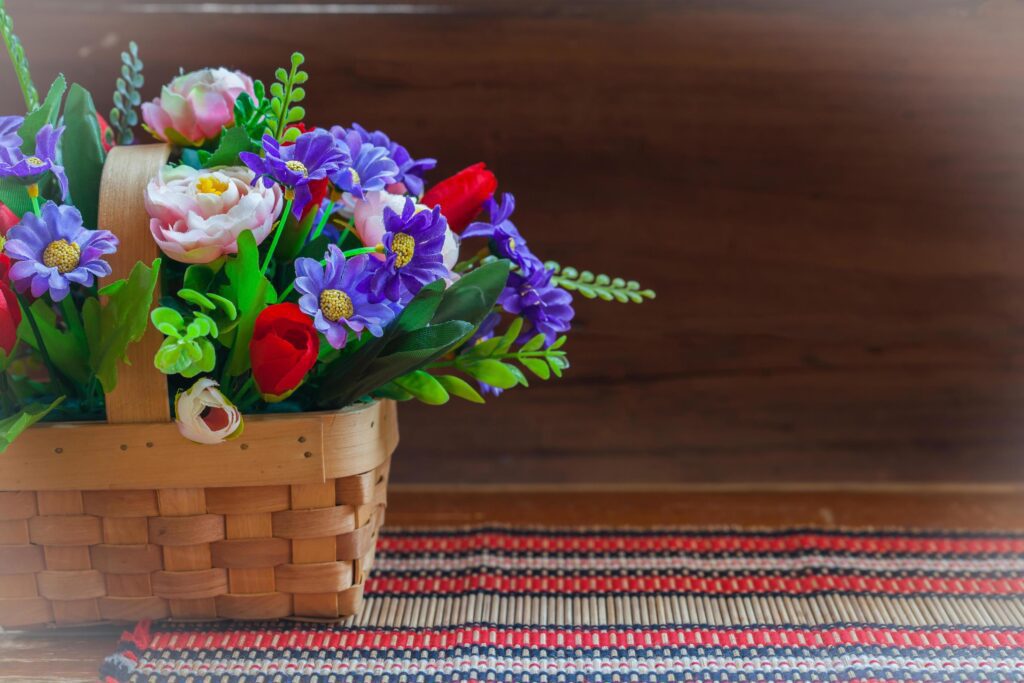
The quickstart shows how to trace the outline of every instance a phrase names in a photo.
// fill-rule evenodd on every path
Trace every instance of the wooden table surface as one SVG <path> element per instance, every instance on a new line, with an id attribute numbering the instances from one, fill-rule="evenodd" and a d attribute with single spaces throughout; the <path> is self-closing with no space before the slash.
<path id="1" fill-rule="evenodd" d="M 457 488 L 395 486 L 389 495 L 388 526 L 436 526 L 493 523 L 567 525 L 651 525 L 754 526 L 812 525 L 825 527 L 848 526 L 900 526 L 986 530 L 1024 530 L 1024 490 L 1007 487 L 982 489 L 962 486 L 928 487 L 875 487 L 857 490 L 814 487 L 766 487 L 742 490 L 734 487 L 612 488 L 577 487 L 573 489 L 478 487 Z M 76 630 L 55 630 L 32 633 L 0 634 L 0 681 L 94 681 L 100 661 L 113 652 L 121 627 L 103 626 Z"/>

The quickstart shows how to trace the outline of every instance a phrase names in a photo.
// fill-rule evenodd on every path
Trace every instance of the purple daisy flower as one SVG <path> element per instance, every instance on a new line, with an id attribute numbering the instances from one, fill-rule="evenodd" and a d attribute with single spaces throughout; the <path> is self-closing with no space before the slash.
<path id="1" fill-rule="evenodd" d="M 333 172 L 329 177 L 334 185 L 360 199 L 365 198 L 365 192 L 384 190 L 386 186 L 394 182 L 399 171 L 397 164 L 390 158 L 388 149 L 365 141 L 362 135 L 356 130 L 347 130 L 340 126 L 333 126 L 330 131 L 337 144 L 351 159 L 351 163 Z"/>
<path id="2" fill-rule="evenodd" d="M 540 260 L 530 251 L 525 240 L 516 227 L 509 219 L 515 208 L 515 201 L 512 193 L 504 193 L 502 205 L 493 199 L 488 199 L 485 205 L 488 211 L 489 222 L 475 222 L 469 225 L 461 235 L 463 239 L 473 237 L 486 237 L 491 240 L 493 252 L 499 256 L 510 260 L 523 271 L 527 271 L 542 267 Z"/>
<path id="3" fill-rule="evenodd" d="M 318 129 L 299 135 L 294 145 L 283 146 L 272 136 L 264 134 L 263 141 L 264 157 L 248 152 L 239 153 L 240 159 L 257 174 L 254 183 L 261 178 L 267 188 L 276 182 L 286 188 L 286 198 L 291 190 L 293 198 L 292 214 L 298 219 L 312 199 L 309 183 L 323 179 L 350 161 L 348 155 L 336 146 L 333 136 L 326 131 Z"/>
<path id="4" fill-rule="evenodd" d="M 375 337 L 382 336 L 384 327 L 391 322 L 396 314 L 387 303 L 371 302 L 366 294 L 366 280 L 372 270 L 371 257 L 366 254 L 356 256 L 346 261 L 344 254 L 336 245 L 329 245 L 324 265 L 312 258 L 300 258 L 295 261 L 296 274 L 295 287 L 300 293 L 299 306 L 302 311 L 313 318 L 315 328 L 323 334 L 333 348 L 340 349 L 345 346 L 349 330 L 359 335 L 366 329 Z"/>
<path id="5" fill-rule="evenodd" d="M 19 116 L 4 116 L 0 118 L 0 147 L 20 147 L 23 142 L 18 134 L 18 131 L 23 123 L 25 117 Z"/>
<path id="6" fill-rule="evenodd" d="M 399 168 L 393 182 L 404 184 L 408 192 L 416 196 L 422 196 L 424 189 L 424 181 L 423 177 L 426 171 L 433 169 L 437 164 L 437 160 L 430 158 L 414 159 L 405 147 L 393 141 L 382 131 L 368 131 L 357 123 L 353 123 L 352 128 L 360 134 L 364 141 L 378 147 L 383 147 L 387 149 L 390 157 Z"/>
<path id="7" fill-rule="evenodd" d="M 498 299 L 498 303 L 509 313 L 521 316 L 527 324 L 518 341 L 522 343 L 539 333 L 545 335 L 545 346 L 550 346 L 557 338 L 559 334 L 569 330 L 574 311 L 571 305 L 572 297 L 570 293 L 551 284 L 553 272 L 541 266 L 525 272 L 514 271 L 510 274 L 505 288 Z"/>
<path id="8" fill-rule="evenodd" d="M 41 297 L 47 290 L 55 303 L 63 300 L 69 293 L 71 283 L 90 287 L 96 277 L 105 277 L 111 273 L 111 267 L 100 257 L 117 251 L 118 239 L 108 230 L 90 230 L 83 227 L 81 213 L 71 205 L 59 206 L 52 202 L 46 202 L 41 210 L 41 216 L 30 213 L 8 231 L 5 252 L 14 262 L 8 274 L 19 292 L 29 291 L 33 297 Z"/>
<path id="9" fill-rule="evenodd" d="M 0 177 L 11 177 L 26 185 L 35 185 L 46 172 L 52 172 L 59 182 L 63 198 L 67 196 L 68 182 L 63 166 L 57 163 L 57 146 L 64 127 L 54 128 L 48 123 L 37 132 L 35 151 L 33 155 L 25 155 L 18 146 L 0 146 Z M 5 134 L 5 141 L 10 135 Z"/>
<path id="10" fill-rule="evenodd" d="M 370 291 L 373 299 L 379 301 L 385 298 L 395 303 L 405 303 L 425 285 L 451 275 L 444 263 L 442 251 L 447 229 L 447 220 L 441 215 L 439 207 L 418 210 L 412 198 L 407 198 L 401 214 L 385 206 L 382 216 L 385 232 L 381 239 L 385 249 L 385 259 L 370 279 Z"/>

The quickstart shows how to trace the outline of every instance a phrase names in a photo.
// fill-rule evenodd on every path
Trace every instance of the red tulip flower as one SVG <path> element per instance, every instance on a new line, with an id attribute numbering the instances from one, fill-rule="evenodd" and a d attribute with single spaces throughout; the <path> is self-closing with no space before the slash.
<path id="1" fill-rule="evenodd" d="M 296 303 L 283 303 L 270 306 L 263 310 L 256 319 L 253 336 L 249 346 L 253 376 L 259 390 L 267 402 L 277 402 L 285 399 L 300 385 L 317 360 L 319 349 L 319 336 L 314 328 L 312 319 L 303 313 Z"/>
<path id="2" fill-rule="evenodd" d="M 497 187 L 497 179 L 491 171 L 487 170 L 484 163 L 477 163 L 434 185 L 423 196 L 422 203 L 431 208 L 439 205 L 452 231 L 460 233 L 478 216 L 485 202 L 492 197 Z"/>
<path id="3" fill-rule="evenodd" d="M 21 321 L 22 313 L 15 295 L 6 282 L 0 282 L 0 350 L 9 356 L 17 340 L 17 329 Z"/>

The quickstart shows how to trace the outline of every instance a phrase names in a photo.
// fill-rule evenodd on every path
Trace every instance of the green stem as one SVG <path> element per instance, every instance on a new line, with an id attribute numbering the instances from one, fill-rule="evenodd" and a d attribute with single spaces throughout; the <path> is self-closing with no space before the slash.
<path id="1" fill-rule="evenodd" d="M 0 372 L 0 410 L 2 410 L 2 417 L 10 416 L 14 413 L 15 405 L 13 401 L 13 392 L 10 387 L 6 372 Z"/>
<path id="2" fill-rule="evenodd" d="M 310 239 L 313 240 L 317 239 L 321 234 L 332 214 L 335 203 L 332 199 L 325 209 L 321 218 Z"/>
<path id="3" fill-rule="evenodd" d="M 24 296 L 20 293 L 15 294 L 36 340 L 41 355 L 46 366 L 52 382 L 58 385 L 68 394 L 72 393 L 71 390 L 65 379 L 57 370 L 47 350 L 44 342 L 37 322 Z"/>
<path id="4" fill-rule="evenodd" d="M 265 275 L 271 261 L 276 250 L 277 246 L 282 234 L 293 204 L 293 197 L 289 197 L 286 201 L 281 217 L 280 221 L 275 231 L 272 242 L 261 269 L 261 275 Z"/>
<path id="5" fill-rule="evenodd" d="M 26 186 L 27 195 L 28 194 L 32 204 L 34 214 L 39 218 L 41 215 L 41 211 L 38 199 L 39 191 L 37 183 Z"/>
<path id="6" fill-rule="evenodd" d="M 65 323 L 74 337 L 84 346 L 87 344 L 87 339 L 79 312 L 75 306 L 70 294 L 60 302 L 61 312 Z"/>
<path id="7" fill-rule="evenodd" d="M 514 360 L 520 358 L 537 358 L 564 357 L 566 353 L 560 350 L 553 351 L 541 350 L 542 351 L 524 352 L 513 352 L 502 354 L 488 356 L 467 361 L 470 364 L 478 360 Z M 429 364 L 425 369 L 440 368 L 459 367 L 460 359 L 448 361 L 438 361 Z"/>
<path id="8" fill-rule="evenodd" d="M 246 408 L 249 401 L 249 396 L 255 388 L 255 383 L 254 376 L 250 374 L 250 375 L 246 381 L 236 394 L 235 404 L 241 411 L 245 406 Z"/>

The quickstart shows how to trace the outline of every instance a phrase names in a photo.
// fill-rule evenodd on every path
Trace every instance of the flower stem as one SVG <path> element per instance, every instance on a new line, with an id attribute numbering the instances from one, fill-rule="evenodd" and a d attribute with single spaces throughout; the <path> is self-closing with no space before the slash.
<path id="1" fill-rule="evenodd" d="M 293 204 L 294 197 L 293 196 L 294 191 L 286 192 L 287 199 L 277 228 L 276 228 L 272 242 L 261 268 L 261 275 L 265 275 L 276 249 L 282 234 Z"/>
<path id="2" fill-rule="evenodd" d="M 309 240 L 314 240 L 318 238 L 329 220 L 334 208 L 335 202 L 331 200 L 324 211 L 322 217 Z"/>
<path id="3" fill-rule="evenodd" d="M 35 338 L 41 355 L 46 366 L 52 382 L 59 385 L 68 394 L 72 393 L 71 390 L 65 379 L 57 370 L 47 350 L 40 331 L 38 324 L 24 295 L 16 292 L 16 296 L 32 331 Z"/>
<path id="4" fill-rule="evenodd" d="M 32 204 L 34 213 L 37 217 L 41 216 L 41 211 L 38 198 L 39 194 L 39 189 L 37 184 L 31 184 L 26 188 Z"/>
<path id="5" fill-rule="evenodd" d="M 75 306 L 70 294 L 60 302 L 61 312 L 65 323 L 72 334 L 82 345 L 84 350 L 87 346 L 87 339 L 79 312 Z"/>

